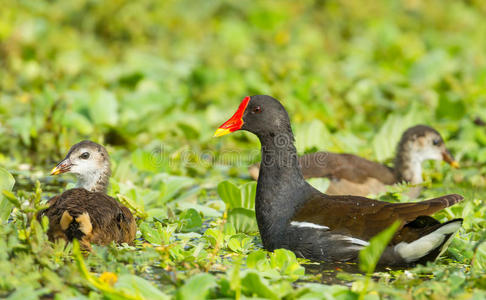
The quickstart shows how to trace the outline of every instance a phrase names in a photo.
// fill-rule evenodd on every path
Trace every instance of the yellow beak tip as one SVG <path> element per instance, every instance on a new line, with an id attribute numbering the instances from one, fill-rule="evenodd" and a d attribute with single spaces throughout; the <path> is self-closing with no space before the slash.
<path id="1" fill-rule="evenodd" d="M 452 167 L 455 168 L 459 168 L 460 166 L 460 165 L 457 161 L 453 161 L 451 164 Z"/>
<path id="2" fill-rule="evenodd" d="M 51 173 L 49 174 L 54 175 L 58 175 L 60 173 L 60 169 L 56 167 L 54 167 L 51 171 Z"/>
<path id="3" fill-rule="evenodd" d="M 214 134 L 213 137 L 218 137 L 231 133 L 231 131 L 227 129 L 219 128 L 218 128 Z"/>

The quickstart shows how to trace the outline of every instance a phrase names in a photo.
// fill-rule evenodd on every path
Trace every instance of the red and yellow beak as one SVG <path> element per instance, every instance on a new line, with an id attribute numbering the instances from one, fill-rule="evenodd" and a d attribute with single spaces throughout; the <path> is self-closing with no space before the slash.
<path id="1" fill-rule="evenodd" d="M 238 130 L 243 126 L 244 122 L 242 118 L 248 104 L 251 98 L 249 97 L 245 97 L 241 103 L 238 109 L 234 115 L 227 121 L 220 126 L 216 131 L 213 137 L 217 137 L 225 135 Z"/>
<path id="2" fill-rule="evenodd" d="M 458 168 L 460 167 L 459 163 L 455 160 L 448 150 L 446 150 L 446 151 L 442 153 L 443 159 L 443 160 L 449 164 L 454 168 Z"/>
<path id="3" fill-rule="evenodd" d="M 71 168 L 72 164 L 70 160 L 68 159 L 64 159 L 66 160 L 61 161 L 58 165 L 51 170 L 51 175 L 57 175 L 63 173 L 69 172 Z"/>

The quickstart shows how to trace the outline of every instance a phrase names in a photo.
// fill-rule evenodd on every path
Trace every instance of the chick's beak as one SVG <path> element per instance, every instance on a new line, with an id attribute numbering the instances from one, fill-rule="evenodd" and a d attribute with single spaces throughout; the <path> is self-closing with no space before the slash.
<path id="1" fill-rule="evenodd" d="M 70 171 L 72 164 L 70 160 L 69 159 L 65 159 L 62 161 L 55 167 L 51 170 L 51 175 L 56 175 Z"/>
<path id="2" fill-rule="evenodd" d="M 459 163 L 455 160 L 454 159 L 450 152 L 447 150 L 446 150 L 442 153 L 443 159 L 443 160 L 449 164 L 454 168 L 458 168 L 460 167 Z"/>

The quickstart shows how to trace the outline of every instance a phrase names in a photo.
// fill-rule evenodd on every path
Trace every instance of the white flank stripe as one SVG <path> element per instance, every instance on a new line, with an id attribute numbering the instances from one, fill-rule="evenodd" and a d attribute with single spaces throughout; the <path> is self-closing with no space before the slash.
<path id="1" fill-rule="evenodd" d="M 293 221 L 289 224 L 292 226 L 294 226 L 302 228 L 306 228 L 323 229 L 329 229 L 329 227 L 316 224 L 308 222 L 301 222 Z"/>
<path id="2" fill-rule="evenodd" d="M 354 244 L 365 246 L 368 246 L 369 244 L 369 242 L 355 238 L 350 238 L 351 242 Z"/>
<path id="3" fill-rule="evenodd" d="M 414 241 L 410 243 L 401 242 L 395 246 L 395 250 L 404 260 L 408 262 L 412 262 L 426 255 L 436 248 L 444 241 L 445 235 L 454 233 L 460 228 L 461 224 L 460 222 L 454 222 L 441 227 L 435 231 Z"/>
<path id="4" fill-rule="evenodd" d="M 368 246 L 369 242 L 360 239 L 354 238 L 347 236 L 336 234 L 331 237 L 337 240 L 343 240 L 348 241 L 355 245 L 364 246 Z M 308 222 L 303 222 L 293 221 L 289 224 L 292 226 L 303 228 L 324 229 L 328 231 L 329 227 L 321 225 Z M 361 246 L 358 250 L 362 248 Z"/>

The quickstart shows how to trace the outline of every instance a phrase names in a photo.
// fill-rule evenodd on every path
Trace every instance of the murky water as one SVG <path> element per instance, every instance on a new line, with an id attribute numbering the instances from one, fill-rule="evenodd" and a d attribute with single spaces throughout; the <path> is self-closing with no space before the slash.
<path id="1" fill-rule="evenodd" d="M 342 276 L 345 274 L 363 274 L 360 270 L 357 263 L 342 263 L 339 262 L 335 263 L 323 263 L 307 264 L 303 265 L 305 268 L 307 274 L 316 275 L 321 275 L 321 279 L 320 283 L 331 285 L 331 284 L 350 285 L 351 281 L 346 279 L 347 276 Z"/>
<path id="2" fill-rule="evenodd" d="M 337 262 L 333 263 L 323 263 L 307 264 L 303 265 L 305 268 L 307 274 L 317 275 L 321 275 L 321 279 L 320 283 L 325 284 L 337 284 L 350 286 L 354 280 L 352 275 L 365 275 L 365 273 L 360 270 L 358 263 L 350 263 Z M 375 271 L 378 272 L 388 272 L 395 271 L 404 270 L 404 268 L 398 267 L 394 268 L 386 267 L 382 267 L 378 266 Z M 381 276 L 374 276 L 371 278 L 378 280 Z"/>

